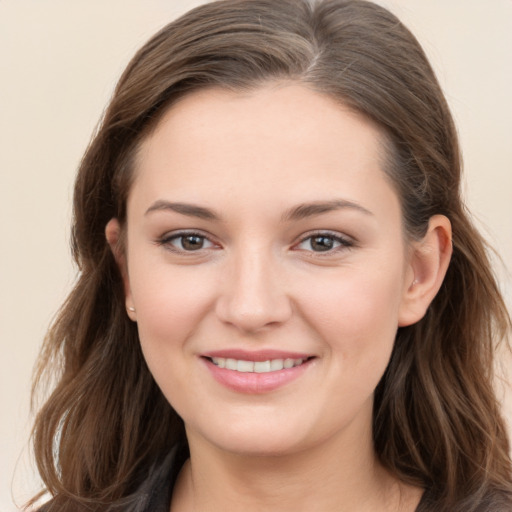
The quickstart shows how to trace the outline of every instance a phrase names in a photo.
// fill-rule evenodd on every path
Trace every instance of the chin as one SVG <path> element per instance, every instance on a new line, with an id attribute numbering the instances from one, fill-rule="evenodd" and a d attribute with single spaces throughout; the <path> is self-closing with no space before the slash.
<path id="1" fill-rule="evenodd" d="M 195 432 L 187 427 L 187 436 L 191 439 L 198 435 L 207 443 L 223 451 L 243 456 L 270 457 L 289 455 L 303 450 L 308 443 L 299 428 L 276 428 L 275 424 L 259 425 L 246 425 L 229 428 L 224 424 L 217 429 L 211 429 L 206 432 Z"/>
<path id="2" fill-rule="evenodd" d="M 282 439 L 260 439 L 231 439 L 229 443 L 225 443 L 217 446 L 224 451 L 242 456 L 253 457 L 276 457 L 292 455 L 301 451 L 305 448 L 299 445 L 301 444 L 296 444 L 287 439 L 284 443 Z"/>

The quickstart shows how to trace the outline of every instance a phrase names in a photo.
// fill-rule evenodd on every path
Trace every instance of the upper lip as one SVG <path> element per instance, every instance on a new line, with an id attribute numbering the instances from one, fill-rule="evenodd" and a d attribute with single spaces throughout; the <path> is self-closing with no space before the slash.
<path id="1" fill-rule="evenodd" d="M 271 349 L 264 350 L 250 351 L 239 349 L 225 349 L 221 350 L 217 350 L 207 352 L 200 354 L 204 357 L 209 358 L 229 358 L 239 360 L 253 361 L 257 362 L 280 359 L 306 359 L 314 356 L 311 354 Z"/>

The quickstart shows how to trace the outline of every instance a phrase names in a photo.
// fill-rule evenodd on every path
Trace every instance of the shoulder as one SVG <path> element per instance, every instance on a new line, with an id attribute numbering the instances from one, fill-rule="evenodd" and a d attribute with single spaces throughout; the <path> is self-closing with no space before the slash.
<path id="1" fill-rule="evenodd" d="M 169 511 L 173 487 L 179 472 L 188 456 L 188 447 L 175 446 L 163 461 L 149 469 L 145 479 L 135 492 L 116 501 L 108 504 L 90 500 L 80 500 L 69 497 L 64 498 L 59 496 L 52 498 L 35 512 L 165 512 Z"/>
<path id="2" fill-rule="evenodd" d="M 512 512 L 512 487 L 510 491 L 493 491 L 492 493 L 488 493 L 482 501 L 481 506 L 474 511 L 477 512 Z"/>
<path id="3" fill-rule="evenodd" d="M 512 487 L 511 490 L 498 490 L 494 489 L 487 492 L 482 496 L 469 496 L 461 500 L 454 506 L 447 507 L 443 504 L 443 500 L 434 491 L 426 490 L 415 512 L 512 512 Z"/>

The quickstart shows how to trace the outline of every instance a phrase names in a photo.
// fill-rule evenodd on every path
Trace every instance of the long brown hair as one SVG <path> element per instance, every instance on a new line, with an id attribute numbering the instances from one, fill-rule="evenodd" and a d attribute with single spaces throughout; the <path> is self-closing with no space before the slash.
<path id="1" fill-rule="evenodd" d="M 126 316 L 122 280 L 104 233 L 106 223 L 115 216 L 123 226 L 137 148 L 169 106 L 184 95 L 209 86 L 238 90 L 254 88 L 267 81 L 288 80 L 303 84 L 334 99 L 378 123 L 388 144 L 386 170 L 401 199 L 405 230 L 410 238 L 422 237 L 432 214 L 445 214 L 453 227 L 453 257 L 443 285 L 421 322 L 399 329 L 391 361 L 375 393 L 373 430 L 375 449 L 382 463 L 400 480 L 431 489 L 436 498 L 435 511 L 471 512 L 488 502 L 491 511 L 494 496 L 512 495 L 512 469 L 506 432 L 492 386 L 494 352 L 511 324 L 490 267 L 485 243 L 470 221 L 460 195 L 461 163 L 456 131 L 442 91 L 418 42 L 393 14 L 373 3 L 357 0 L 333 0 L 310 2 L 303 0 L 223 0 L 198 7 L 158 32 L 135 56 L 120 79 L 104 118 L 80 165 L 75 187 L 72 248 L 79 270 L 78 280 L 47 336 L 35 378 L 34 390 L 48 377 L 57 376 L 57 384 L 37 416 L 33 436 L 38 467 L 49 492 L 54 496 L 52 510 L 108 509 L 113 503 L 128 503 L 150 471 L 177 443 L 185 443 L 183 424 L 155 384 L 140 350 L 136 326 Z"/>

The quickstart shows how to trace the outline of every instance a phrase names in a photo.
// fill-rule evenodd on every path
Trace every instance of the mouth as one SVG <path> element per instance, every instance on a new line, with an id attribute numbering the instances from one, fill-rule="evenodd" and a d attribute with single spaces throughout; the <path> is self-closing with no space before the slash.
<path id="1" fill-rule="evenodd" d="M 219 368 L 245 373 L 268 373 L 280 371 L 284 369 L 289 369 L 300 366 L 314 357 L 296 358 L 284 358 L 270 359 L 263 361 L 256 361 L 243 359 L 239 359 L 219 357 L 206 358 Z"/>
<path id="2" fill-rule="evenodd" d="M 224 386 L 237 393 L 256 394 L 268 393 L 287 385 L 307 373 L 316 357 L 304 354 L 296 354 L 271 351 L 252 353 L 237 351 L 221 351 L 202 355 L 201 358 L 215 380 Z"/>

